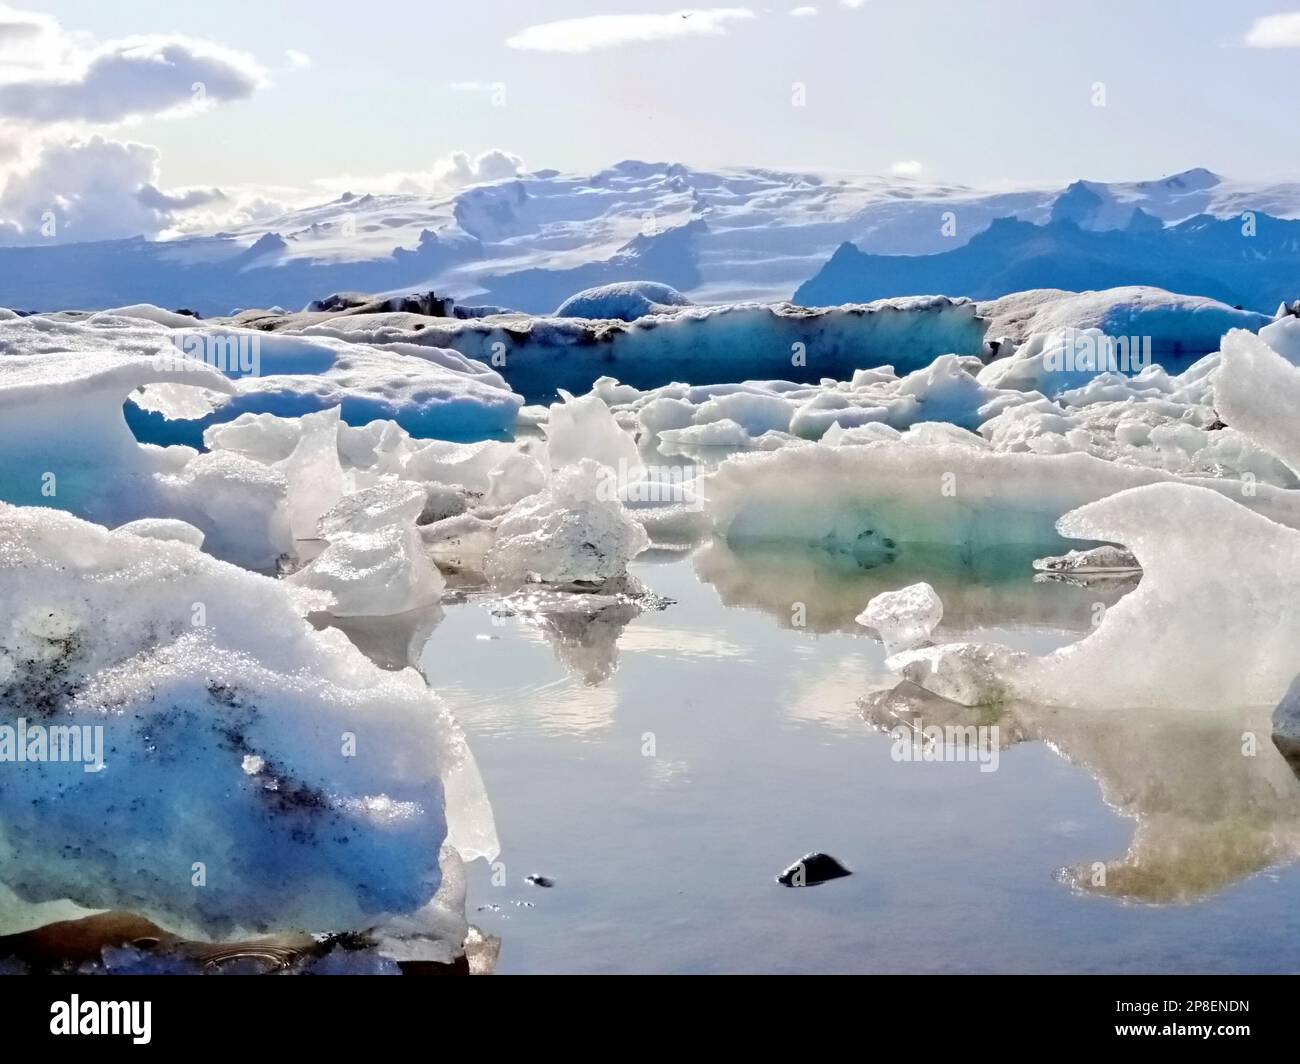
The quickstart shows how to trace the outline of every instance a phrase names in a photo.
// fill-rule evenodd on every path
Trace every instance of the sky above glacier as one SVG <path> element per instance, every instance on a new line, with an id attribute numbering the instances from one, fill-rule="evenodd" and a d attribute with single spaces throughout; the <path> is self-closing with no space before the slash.
<path id="1" fill-rule="evenodd" d="M 979 185 L 1152 178 L 1200 165 L 1244 179 L 1300 175 L 1300 142 L 1289 125 L 1300 90 L 1300 1 L 1094 0 L 1086 4 L 996 0 L 835 0 L 677 9 L 648 0 L 590 0 L 344 3 L 333 0 L 172 0 L 167 3 L 50 0 L 38 7 L 0 5 L 0 169 L 11 181 L 0 199 L 0 221 L 33 210 L 42 193 L 69 182 L 82 189 L 95 173 L 156 188 L 155 216 L 200 207 L 211 187 L 254 189 L 268 199 L 292 198 L 289 189 L 382 186 L 411 173 L 447 185 L 474 179 L 482 152 L 508 152 L 531 169 L 597 170 L 623 158 L 883 173 Z M 494 154 L 483 173 L 501 168 Z"/>

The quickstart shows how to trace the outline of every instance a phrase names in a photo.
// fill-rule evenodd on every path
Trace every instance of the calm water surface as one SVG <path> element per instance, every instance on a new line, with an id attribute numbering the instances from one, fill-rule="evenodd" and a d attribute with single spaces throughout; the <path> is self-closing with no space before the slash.
<path id="1" fill-rule="evenodd" d="M 502 939 L 499 972 L 687 972 L 1294 971 L 1300 918 L 1300 785 L 1268 740 L 1268 711 L 1163 714 L 1015 711 L 998 721 L 1006 746 L 993 773 L 973 764 L 896 762 L 891 737 L 866 718 L 863 695 L 891 684 L 880 645 L 852 620 L 873 594 L 926 578 L 938 589 L 947 613 L 936 639 L 979 638 L 1042 652 L 1085 635 L 1098 603 L 1114 602 L 1122 591 L 1032 581 L 1026 555 L 960 568 L 951 558 L 922 557 L 864 572 L 816 555 L 785 551 L 737 553 L 717 543 L 637 562 L 634 574 L 673 605 L 634 617 L 612 609 L 592 620 L 492 616 L 488 599 L 451 607 L 426 647 L 421 665 L 469 734 L 495 808 L 503 849 L 497 877 L 480 860 L 471 871 L 469 919 Z M 830 852 L 854 874 L 813 888 L 787 889 L 773 882 L 776 872 L 811 849 Z M 1260 735 L 1256 756 L 1242 756 L 1245 732 Z M 532 872 L 554 879 L 551 890 L 522 882 Z M 792 626 L 793 603 L 805 604 L 806 625 Z"/>

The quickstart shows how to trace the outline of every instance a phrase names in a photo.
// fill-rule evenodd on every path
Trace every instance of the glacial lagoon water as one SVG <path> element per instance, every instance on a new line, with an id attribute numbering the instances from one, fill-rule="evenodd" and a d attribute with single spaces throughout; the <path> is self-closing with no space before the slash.
<path id="1" fill-rule="evenodd" d="M 905 553 L 896 563 L 866 570 L 807 551 L 735 551 L 718 541 L 687 552 L 642 556 L 633 574 L 672 605 L 650 612 L 608 610 L 591 622 L 532 615 L 494 616 L 492 598 L 450 606 L 424 650 L 420 666 L 463 722 L 495 808 L 503 852 L 497 866 L 471 865 L 468 918 L 502 940 L 497 972 L 1080 972 L 1295 971 L 1300 912 L 1300 784 L 1268 739 L 1268 709 L 1224 709 L 1221 713 L 1051 712 L 1020 707 L 997 719 L 1004 746 L 991 773 L 976 763 L 896 761 L 889 717 L 862 704 L 869 690 L 891 686 L 882 646 L 852 619 L 874 594 L 926 578 L 945 601 L 945 617 L 934 638 L 992 640 L 1040 653 L 1081 637 L 1125 588 L 1033 581 L 1028 555 L 962 560 Z M 786 865 L 813 849 L 833 854 L 854 874 L 816 887 L 789 890 L 773 880 Z M 525 883 L 531 873 L 553 879 L 550 889 Z"/>

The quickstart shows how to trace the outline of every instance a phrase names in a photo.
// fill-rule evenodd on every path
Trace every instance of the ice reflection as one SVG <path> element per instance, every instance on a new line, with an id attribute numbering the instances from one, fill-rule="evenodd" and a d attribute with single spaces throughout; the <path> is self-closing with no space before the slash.
<path id="1" fill-rule="evenodd" d="M 666 603 L 651 596 L 640 597 L 624 594 L 577 593 L 552 590 L 538 590 L 514 594 L 493 604 L 491 610 L 495 618 L 519 617 L 542 634 L 551 645 L 557 659 L 569 673 L 578 677 L 588 686 L 597 686 L 609 679 L 618 667 L 618 642 L 628 624 L 646 609 L 662 608 Z"/>
<path id="2" fill-rule="evenodd" d="M 326 618 L 326 623 L 341 630 L 357 648 L 379 667 L 388 670 L 398 670 L 417 664 L 425 646 L 445 615 L 441 605 L 436 604 L 395 615 L 347 618 Z"/>
<path id="3" fill-rule="evenodd" d="M 1109 606 L 1133 588 L 1133 583 L 1111 582 L 1081 585 L 1062 581 L 1033 581 L 1033 552 L 1022 549 L 985 551 L 973 558 L 959 559 L 951 549 L 902 544 L 893 559 L 867 569 L 842 554 L 784 547 L 734 546 L 717 538 L 701 547 L 692 557 L 698 578 L 714 587 L 725 605 L 757 609 L 771 615 L 783 628 L 803 628 L 816 633 L 863 631 L 854 620 L 873 596 L 924 580 L 934 587 L 944 604 L 944 617 L 935 634 L 936 641 L 958 639 L 988 628 L 1086 633 L 1094 623 L 1097 602 Z"/>
<path id="4" fill-rule="evenodd" d="M 1121 857 L 1085 858 L 1059 871 L 1062 879 L 1081 892 L 1145 903 L 1191 902 L 1208 896 L 1250 875 L 1300 858 L 1300 781 L 1270 740 L 1270 710 L 1266 707 L 1216 711 L 1058 709 L 1018 703 L 992 710 L 962 707 L 906 682 L 861 700 L 863 718 L 885 732 L 901 725 L 998 725 L 1003 748 L 1022 742 L 1041 740 L 1066 759 L 1085 768 L 1098 781 L 1104 801 L 1117 812 L 1136 821 L 1131 846 Z"/>

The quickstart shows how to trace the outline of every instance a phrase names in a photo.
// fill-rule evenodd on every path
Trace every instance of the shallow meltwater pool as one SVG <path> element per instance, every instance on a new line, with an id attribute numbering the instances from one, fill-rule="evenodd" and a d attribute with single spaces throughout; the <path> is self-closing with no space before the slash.
<path id="1" fill-rule="evenodd" d="M 468 919 L 501 939 L 497 972 L 965 972 L 1294 971 L 1300 918 L 1300 784 L 1269 740 L 1268 709 L 1204 713 L 1061 711 L 1012 706 L 978 722 L 998 729 L 991 757 L 961 761 L 904 758 L 889 705 L 866 697 L 894 685 L 881 644 L 852 620 L 872 596 L 924 578 L 936 588 L 946 612 L 934 639 L 997 641 L 1037 654 L 1080 638 L 1126 588 L 1033 581 L 1028 556 L 976 560 L 916 557 L 868 570 L 812 552 L 731 548 L 715 541 L 688 553 L 643 555 L 632 571 L 652 591 L 673 601 L 663 609 L 540 616 L 474 597 L 450 607 L 423 651 L 420 666 L 467 730 L 495 811 L 503 851 L 496 865 L 471 864 Z M 810 850 L 831 854 L 853 874 L 801 890 L 779 885 L 775 875 Z"/>

